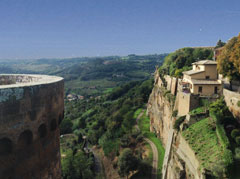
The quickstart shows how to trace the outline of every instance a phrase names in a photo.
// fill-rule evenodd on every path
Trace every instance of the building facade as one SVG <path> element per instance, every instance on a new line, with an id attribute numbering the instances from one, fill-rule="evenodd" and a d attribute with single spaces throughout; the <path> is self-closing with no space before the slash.
<path id="1" fill-rule="evenodd" d="M 183 72 L 182 89 L 183 92 L 190 93 L 202 96 L 204 96 L 221 95 L 223 87 L 222 82 L 218 77 L 217 66 L 217 62 L 210 60 L 201 60 L 203 61 L 199 61 L 192 64 L 193 68 L 192 70 Z"/>

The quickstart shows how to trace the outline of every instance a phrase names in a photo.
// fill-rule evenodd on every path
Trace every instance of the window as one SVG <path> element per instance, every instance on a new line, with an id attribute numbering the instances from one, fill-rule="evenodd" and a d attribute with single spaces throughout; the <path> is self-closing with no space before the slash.
<path id="1" fill-rule="evenodd" d="M 29 130 L 25 130 L 27 131 L 22 132 L 19 137 L 18 140 L 18 146 L 22 148 L 24 148 L 24 147 L 29 145 L 32 144 L 33 139 L 33 135 L 31 131 Z"/>
<path id="2" fill-rule="evenodd" d="M 208 76 L 206 76 L 206 79 L 210 79 L 210 77 Z"/>
<path id="3" fill-rule="evenodd" d="M 202 93 L 202 86 L 199 86 L 198 91 L 200 93 Z"/>
<path id="4" fill-rule="evenodd" d="M 214 89 L 214 94 L 218 94 L 218 90 L 217 85 Z"/>

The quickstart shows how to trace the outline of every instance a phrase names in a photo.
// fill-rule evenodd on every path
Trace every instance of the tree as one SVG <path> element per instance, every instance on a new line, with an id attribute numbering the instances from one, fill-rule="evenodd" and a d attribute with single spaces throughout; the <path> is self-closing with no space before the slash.
<path id="1" fill-rule="evenodd" d="M 85 179 L 94 178 L 94 175 L 91 169 L 94 165 L 94 161 L 92 156 L 89 157 L 81 151 L 76 153 L 74 156 L 73 151 L 69 150 L 66 154 L 66 156 L 62 158 L 62 178 L 65 179 Z"/>
<path id="2" fill-rule="evenodd" d="M 238 80 L 240 77 L 240 54 L 239 56 L 240 50 L 240 34 L 239 37 L 234 37 L 230 40 L 228 42 L 224 47 L 223 51 L 221 53 L 218 57 L 217 62 L 218 60 L 218 64 L 217 66 L 219 73 L 221 73 L 223 76 L 228 78 L 230 82 L 230 89 L 232 89 L 232 81 L 234 80 Z"/>
<path id="3" fill-rule="evenodd" d="M 238 35 L 237 40 L 235 44 L 234 45 L 232 53 L 230 55 L 230 61 L 232 61 L 234 65 L 234 67 L 235 67 L 238 74 L 240 74 L 240 33 L 239 36 Z"/>
<path id="4" fill-rule="evenodd" d="M 72 128 L 73 124 L 71 120 L 69 119 L 64 119 L 61 124 L 60 127 L 60 133 L 63 134 L 71 133 L 72 132 Z"/>
<path id="5" fill-rule="evenodd" d="M 118 172 L 121 177 L 127 176 L 127 179 L 131 171 L 133 171 L 137 169 L 138 165 L 138 163 L 139 163 L 137 158 L 133 155 L 132 151 L 128 148 L 124 149 L 122 153 L 121 153 L 119 158 L 118 160 L 118 164 L 119 170 Z"/>
<path id="6" fill-rule="evenodd" d="M 221 38 L 217 43 L 216 47 L 214 48 L 219 48 L 224 46 L 226 43 L 221 41 Z"/>

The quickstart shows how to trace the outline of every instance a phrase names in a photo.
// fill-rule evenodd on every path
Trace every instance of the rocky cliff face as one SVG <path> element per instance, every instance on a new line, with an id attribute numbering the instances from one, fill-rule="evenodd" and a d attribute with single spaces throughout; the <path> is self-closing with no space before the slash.
<path id="1" fill-rule="evenodd" d="M 202 173 L 199 169 L 199 163 L 194 153 L 188 144 L 181 135 L 181 134 L 176 131 L 172 129 L 175 119 L 172 115 L 174 110 L 179 108 L 179 98 L 175 100 L 174 95 L 172 94 L 176 94 L 177 84 L 177 80 L 169 77 L 162 81 L 157 70 L 155 73 L 155 84 L 149 99 L 147 110 L 150 118 L 151 124 L 150 130 L 156 133 L 161 140 L 165 148 L 165 155 L 162 174 L 162 179 L 176 179 L 180 178 L 185 179 L 199 179 L 204 178 Z"/>
<path id="2" fill-rule="evenodd" d="M 165 147 L 167 143 L 169 130 L 170 130 L 173 123 L 172 120 L 173 102 L 168 100 L 165 95 L 166 91 L 164 91 L 163 83 L 159 76 L 158 72 L 156 70 L 155 77 L 155 84 L 151 94 L 149 98 L 147 110 L 151 122 L 150 129 L 151 131 L 156 133 L 157 135 L 161 140 Z"/>

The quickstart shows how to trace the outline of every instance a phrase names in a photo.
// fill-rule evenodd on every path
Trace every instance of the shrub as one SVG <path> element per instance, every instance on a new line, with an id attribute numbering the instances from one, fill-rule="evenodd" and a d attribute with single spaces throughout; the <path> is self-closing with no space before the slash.
<path id="1" fill-rule="evenodd" d="M 235 159 L 240 160 L 240 148 L 238 147 L 236 148 L 235 149 Z"/>
<path id="2" fill-rule="evenodd" d="M 179 128 L 182 123 L 185 119 L 186 116 L 182 116 L 180 117 L 175 121 L 174 125 L 174 129 L 178 130 L 181 128 Z"/>
<path id="3" fill-rule="evenodd" d="M 231 136 L 233 139 L 237 137 L 238 136 L 240 136 L 240 130 L 238 129 L 233 129 L 231 133 Z"/>
<path id="4" fill-rule="evenodd" d="M 240 101 L 237 102 L 238 107 L 240 107 Z"/>
<path id="5" fill-rule="evenodd" d="M 167 95 L 171 93 L 171 91 L 167 90 L 166 90 L 163 95 L 165 98 L 166 96 Z"/>
<path id="6" fill-rule="evenodd" d="M 229 148 L 230 144 L 230 143 L 226 135 L 226 133 L 224 129 L 223 125 L 217 123 L 216 126 L 216 133 L 219 140 L 222 146 L 226 147 L 224 148 Z"/>
<path id="7" fill-rule="evenodd" d="M 137 142 L 142 142 L 143 140 L 143 135 L 141 134 L 142 135 L 138 135 L 138 137 L 136 139 Z"/>
<path id="8" fill-rule="evenodd" d="M 239 147 L 240 145 L 240 136 L 237 136 L 235 139 L 235 140 Z"/>
<path id="9" fill-rule="evenodd" d="M 174 110 L 172 114 L 172 117 L 176 117 L 178 113 L 178 110 Z"/>
<path id="10" fill-rule="evenodd" d="M 140 130 L 136 129 L 133 129 L 131 136 L 134 138 L 137 138 L 140 134 L 141 133 Z"/>

